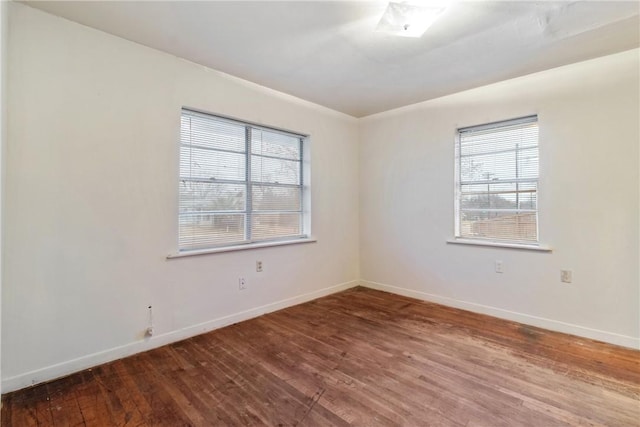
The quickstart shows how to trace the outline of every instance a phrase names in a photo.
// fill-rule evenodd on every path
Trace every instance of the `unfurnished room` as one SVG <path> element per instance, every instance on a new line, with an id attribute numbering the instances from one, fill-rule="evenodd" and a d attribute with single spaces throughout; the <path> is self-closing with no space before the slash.
<path id="1" fill-rule="evenodd" d="M 462 0 L 348 1 L 0 1 L 0 385 L 2 426 L 27 426 L 640 426 L 640 1 L 466 1 Z"/>

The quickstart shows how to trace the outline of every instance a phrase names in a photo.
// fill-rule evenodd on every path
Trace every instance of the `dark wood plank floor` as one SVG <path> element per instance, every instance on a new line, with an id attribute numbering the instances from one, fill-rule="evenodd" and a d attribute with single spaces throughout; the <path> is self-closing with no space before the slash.
<path id="1" fill-rule="evenodd" d="M 3 396 L 2 426 L 152 426 L 259 425 L 282 426 L 388 426 L 545 426 L 579 425 L 638 426 L 640 418 L 640 352 L 363 288 L 356 288 L 232 326 L 10 394 Z"/>

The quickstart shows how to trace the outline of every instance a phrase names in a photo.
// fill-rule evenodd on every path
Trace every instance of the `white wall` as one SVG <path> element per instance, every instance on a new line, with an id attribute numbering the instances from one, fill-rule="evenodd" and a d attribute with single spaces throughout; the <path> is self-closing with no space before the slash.
<path id="1" fill-rule="evenodd" d="M 6 105 L 5 96 L 6 92 L 7 62 L 6 58 L 8 37 L 8 2 L 0 0 L 0 290 L 2 289 L 3 246 L 2 233 L 2 224 L 3 220 L 2 216 L 4 192 L 4 165 L 6 138 Z M 1 356 L 2 352 L 1 325 L 1 317 L 2 300 L 0 291 L 0 377 L 1 379 Z M 0 381 L 0 395 L 2 392 L 2 385 Z"/>
<path id="2" fill-rule="evenodd" d="M 628 346 L 639 346 L 639 299 L 640 183 L 638 50 L 602 58 L 450 96 L 358 120 L 12 2 L 9 8 L 8 137 L 4 186 L 4 270 L 2 274 L 2 384 L 5 392 L 357 284 L 362 277 L 367 285 Z M 186 106 L 312 135 L 313 230 L 317 243 L 166 260 L 165 256 L 177 248 L 177 143 L 180 107 Z M 457 127 L 527 115 L 539 113 L 541 132 L 541 239 L 555 249 L 549 253 L 446 245 L 453 232 L 453 141 Z M 143 339 L 149 303 L 154 307 L 156 335 L 150 340 Z M 573 269 L 574 284 L 559 284 L 559 269 Z M 505 274 L 493 273 L 494 260 L 504 260 Z M 236 287 L 239 275 L 248 279 L 248 290 L 241 292 Z M 264 261 L 264 273 L 254 272 L 257 259 Z"/>
<path id="3" fill-rule="evenodd" d="M 361 278 L 367 285 L 514 320 L 633 347 L 640 348 L 639 241 L 639 50 L 633 50 L 516 79 L 365 118 L 361 122 L 360 168 L 361 218 L 360 222 Z M 540 240 L 554 248 L 551 253 L 446 244 L 454 232 L 454 142 L 455 128 L 529 115 L 539 115 L 540 137 Z M 560 269 L 573 269 L 573 284 L 560 283 Z M 494 273 L 494 260 L 503 260 L 505 273 Z"/>
<path id="4" fill-rule="evenodd" d="M 5 201 L 5 267 L 2 294 L 2 373 L 5 392 L 262 313 L 357 284 L 359 276 L 358 241 L 358 178 L 357 121 L 352 118 L 127 41 L 15 3 L 10 5 L 8 153 Z M 166 255 L 177 250 L 177 194 L 179 117 L 182 105 L 311 135 L 312 231 L 318 242 L 305 244 L 166 260 Z M 149 303 L 153 305 L 156 336 L 148 341 L 143 339 Z M 247 277 L 248 290 L 238 291 L 238 277 Z M 255 260 L 263 260 L 264 272 L 255 273 Z"/>

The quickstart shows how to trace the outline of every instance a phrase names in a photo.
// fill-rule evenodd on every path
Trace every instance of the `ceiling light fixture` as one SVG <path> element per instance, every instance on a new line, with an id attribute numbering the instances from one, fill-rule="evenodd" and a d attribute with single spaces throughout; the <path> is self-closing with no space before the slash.
<path id="1" fill-rule="evenodd" d="M 395 2 L 389 2 L 388 6 L 375 29 L 376 32 L 382 32 L 399 36 L 416 38 L 421 37 L 437 18 L 439 18 L 446 9 L 446 7 L 440 5 L 436 6 L 431 6 L 411 4 L 406 2 L 401 3 Z"/>

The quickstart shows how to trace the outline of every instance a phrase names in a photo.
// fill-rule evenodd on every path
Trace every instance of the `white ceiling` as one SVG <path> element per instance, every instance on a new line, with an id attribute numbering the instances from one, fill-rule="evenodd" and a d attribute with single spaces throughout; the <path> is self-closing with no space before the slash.
<path id="1" fill-rule="evenodd" d="M 639 1 L 466 1 L 452 1 L 448 10 L 421 38 L 413 39 L 372 32 L 387 4 L 379 1 L 124 1 L 28 1 L 29 5 L 86 25 L 351 115 L 360 117 L 518 76 L 633 48 L 640 46 Z"/>

